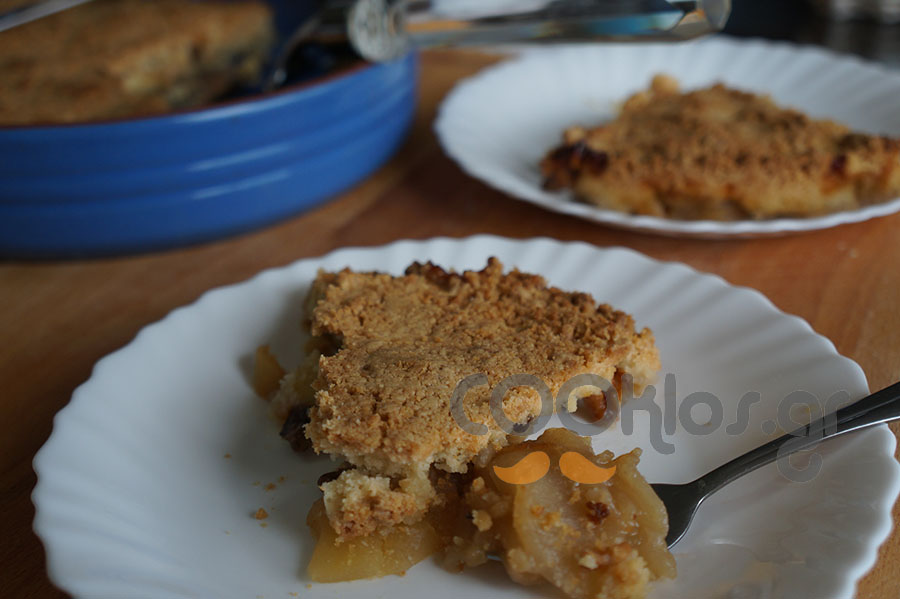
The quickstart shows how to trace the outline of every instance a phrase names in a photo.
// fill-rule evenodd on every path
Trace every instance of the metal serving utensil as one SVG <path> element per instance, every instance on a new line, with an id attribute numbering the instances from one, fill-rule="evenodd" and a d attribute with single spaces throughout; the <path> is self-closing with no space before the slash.
<path id="1" fill-rule="evenodd" d="M 534 42 L 684 40 L 720 30 L 730 14 L 732 0 L 355 0 L 348 12 L 348 34 L 355 49 L 367 60 L 381 61 L 396 58 L 411 47 L 460 46 L 476 44 L 497 44 L 526 41 Z"/>
<path id="2" fill-rule="evenodd" d="M 759 468 L 836 436 L 884 423 L 900 418 L 900 382 L 888 387 L 813 421 L 809 424 L 773 440 L 730 461 L 694 481 L 683 484 L 652 484 L 652 488 L 665 504 L 668 513 L 669 530 L 666 540 L 670 548 L 684 536 L 699 506 L 711 495 L 729 483 Z"/>
<path id="3" fill-rule="evenodd" d="M 273 89 L 288 80 L 291 58 L 310 45 L 321 43 L 328 45 L 343 44 L 350 46 L 364 59 L 376 62 L 393 60 L 412 48 L 521 42 L 610 41 L 676 41 L 690 39 L 720 30 L 730 14 L 731 0 L 323 0 L 313 14 L 299 26 L 278 52 L 262 89 Z"/>

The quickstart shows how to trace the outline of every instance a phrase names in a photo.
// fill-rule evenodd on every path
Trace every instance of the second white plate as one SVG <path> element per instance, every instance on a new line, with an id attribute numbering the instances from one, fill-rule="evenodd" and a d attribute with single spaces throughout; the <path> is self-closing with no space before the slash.
<path id="1" fill-rule="evenodd" d="M 900 91 L 900 73 L 847 56 L 841 56 L 821 49 L 755 40 L 745 41 L 721 37 L 681 44 L 584 45 L 527 49 L 517 58 L 485 70 L 456 87 L 443 103 L 435 128 L 446 152 L 469 174 L 513 196 L 554 211 L 565 213 L 613 226 L 660 234 L 696 237 L 740 237 L 774 235 L 825 228 L 891 214 L 900 210 L 900 199 L 855 210 L 806 219 L 795 218 L 760 221 L 683 221 L 621 213 L 575 201 L 569 194 L 544 191 L 538 165 L 545 153 L 559 143 L 562 131 L 573 125 L 593 126 L 614 118 L 621 103 L 631 94 L 647 88 L 653 75 L 664 72 L 677 78 L 687 90 L 719 82 L 751 92 L 769 94 L 781 105 L 797 108 L 815 117 L 835 119 L 863 132 L 900 136 L 900 111 L 896 110 Z"/>

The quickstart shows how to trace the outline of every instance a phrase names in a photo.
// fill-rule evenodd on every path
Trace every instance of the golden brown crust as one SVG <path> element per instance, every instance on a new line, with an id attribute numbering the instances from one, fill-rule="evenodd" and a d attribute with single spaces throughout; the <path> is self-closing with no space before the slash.
<path id="1" fill-rule="evenodd" d="M 550 152 L 541 165 L 548 188 L 572 188 L 578 198 L 605 208 L 632 213 L 676 218 L 726 220 L 788 216 L 814 216 L 886 200 L 900 195 L 900 140 L 856 133 L 833 121 L 812 119 L 798 111 L 778 107 L 771 99 L 719 86 L 681 94 L 675 80 L 658 75 L 650 89 L 629 98 L 617 120 L 591 130 L 575 127 L 565 132 L 563 145 Z"/>
<path id="2" fill-rule="evenodd" d="M 649 329 L 636 334 L 632 317 L 596 302 L 587 294 L 566 292 L 547 286 L 542 277 L 514 271 L 503 275 L 501 263 L 493 258 L 484 270 L 450 274 L 432 265 L 414 264 L 403 277 L 343 270 L 328 286 L 313 313 L 312 334 L 336 336 L 343 343 L 335 355 L 320 357 L 315 400 L 307 433 L 317 451 L 340 455 L 354 464 L 388 474 L 404 473 L 434 464 L 449 471 L 465 471 L 467 463 L 488 446 L 505 444 L 505 434 L 489 415 L 489 387 L 474 387 L 464 399 L 470 420 L 487 425 L 492 433 L 480 437 L 464 432 L 450 414 L 450 399 L 457 384 L 470 374 L 485 373 L 492 386 L 511 374 L 526 373 L 540 377 L 555 394 L 561 384 L 576 374 L 590 372 L 613 378 L 617 367 L 631 372 L 639 384 L 647 384 L 660 365 Z M 504 409 L 511 420 L 522 423 L 539 413 L 540 403 L 536 393 L 514 388 L 504 401 Z"/>
<path id="3" fill-rule="evenodd" d="M 484 270 L 451 273 L 431 264 L 413 264 L 404 276 L 356 272 L 320 273 L 310 292 L 311 332 L 326 348 L 318 359 L 314 401 L 305 431 L 316 451 L 344 459 L 358 468 L 323 486 L 329 519 L 339 536 L 352 537 L 400 522 L 410 523 L 423 516 L 435 493 L 404 481 L 426 481 L 432 467 L 451 472 L 465 472 L 471 460 L 507 445 L 507 435 L 489 414 L 490 388 L 509 375 L 524 373 L 539 376 L 555 395 L 561 384 L 579 373 L 596 373 L 611 381 L 619 370 L 630 373 L 639 387 L 651 383 L 660 366 L 651 331 L 636 331 L 631 317 L 582 293 L 565 292 L 547 285 L 543 278 L 517 271 L 504 274 L 502 264 L 492 258 Z M 486 373 L 490 385 L 471 388 L 464 403 L 469 420 L 486 425 L 489 433 L 480 437 L 465 432 L 450 414 L 450 399 L 456 386 L 465 376 Z M 525 423 L 541 411 L 538 393 L 522 387 L 510 390 L 503 402 L 506 415 L 515 422 Z M 273 399 L 283 412 L 306 402 L 293 383 L 299 378 L 296 373 Z M 395 483 L 386 487 L 386 476 Z"/>
<path id="4" fill-rule="evenodd" d="M 261 68 L 273 36 L 270 9 L 262 2 L 252 0 L 236 2 L 187 2 L 180 0 L 104 0 L 89 3 L 0 33 L 0 125 L 60 122 L 74 122 L 162 112 L 175 108 L 197 106 L 210 101 L 236 83 L 253 79 Z"/>

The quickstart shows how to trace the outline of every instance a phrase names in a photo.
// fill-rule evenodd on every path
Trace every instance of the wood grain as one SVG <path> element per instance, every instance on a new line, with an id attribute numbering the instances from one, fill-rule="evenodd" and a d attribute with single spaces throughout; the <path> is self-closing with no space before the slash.
<path id="1" fill-rule="evenodd" d="M 489 233 L 518 238 L 548 236 L 566 240 L 583 240 L 600 246 L 625 245 L 659 259 L 679 261 L 722 276 L 732 283 L 759 289 L 781 309 L 807 319 L 816 331 L 832 339 L 839 351 L 861 364 L 874 390 L 900 379 L 900 235 L 900 215 L 819 232 L 762 240 L 706 241 L 679 240 L 619 231 L 548 212 L 511 199 L 465 176 L 440 150 L 431 129 L 437 104 L 455 82 L 497 59 L 460 51 L 434 51 L 424 54 L 419 112 L 410 139 L 397 156 L 368 180 L 324 206 L 266 230 L 212 244 L 156 254 L 110 259 L 67 262 L 0 263 L 0 428 L 0 539 L 0 594 L 4 597 L 64 597 L 47 580 L 42 547 L 30 528 L 34 512 L 29 496 L 35 480 L 30 461 L 50 433 L 53 415 L 67 403 L 74 388 L 88 378 L 95 361 L 129 342 L 139 329 L 214 287 L 243 280 L 261 270 L 348 245 L 379 245 L 397 239 Z M 858 596 L 870 599 L 896 599 L 900 574 L 900 535 L 896 531 L 882 548 L 877 565 L 860 584 Z"/>

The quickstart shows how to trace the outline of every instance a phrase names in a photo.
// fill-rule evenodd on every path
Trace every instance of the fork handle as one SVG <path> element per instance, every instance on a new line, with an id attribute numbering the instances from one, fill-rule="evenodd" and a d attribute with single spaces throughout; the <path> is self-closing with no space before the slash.
<path id="1" fill-rule="evenodd" d="M 824 440 L 846 433 L 888 422 L 900 418 L 900 383 L 896 383 L 879 391 L 815 420 L 808 424 L 769 442 L 736 458 L 717 468 L 691 483 L 704 498 L 732 481 L 761 467 L 799 451 L 812 447 Z"/>

